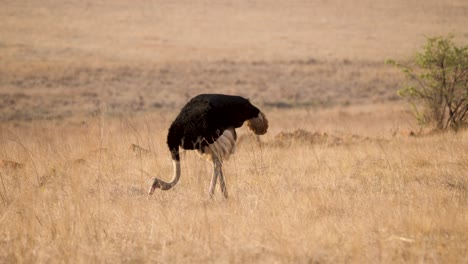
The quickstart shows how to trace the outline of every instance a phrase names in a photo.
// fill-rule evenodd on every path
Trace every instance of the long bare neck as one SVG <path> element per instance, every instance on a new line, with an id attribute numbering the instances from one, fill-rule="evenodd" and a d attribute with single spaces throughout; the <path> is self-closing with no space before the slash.
<path id="1" fill-rule="evenodd" d="M 172 188 L 172 187 L 176 185 L 180 178 L 181 171 L 180 168 L 180 161 L 178 160 L 173 159 L 173 177 L 170 182 L 166 182 L 155 177 L 151 188 L 149 192 L 150 196 L 155 190 L 155 189 L 159 188 L 162 190 L 168 190 Z"/>
<path id="2" fill-rule="evenodd" d="M 172 187 L 176 185 L 180 178 L 181 171 L 180 166 L 180 161 L 176 160 L 173 160 L 173 177 L 170 182 L 165 182 L 161 180 L 159 180 L 159 181 L 161 185 L 161 190 L 168 190 L 172 188 Z"/>

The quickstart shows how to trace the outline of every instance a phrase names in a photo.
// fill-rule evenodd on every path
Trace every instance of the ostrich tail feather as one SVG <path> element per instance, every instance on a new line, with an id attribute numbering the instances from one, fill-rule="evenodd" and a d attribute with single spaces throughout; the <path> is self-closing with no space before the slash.
<path id="1" fill-rule="evenodd" d="M 259 135 L 263 135 L 267 132 L 268 126 L 268 120 L 265 115 L 261 112 L 259 112 L 258 116 L 254 118 L 248 120 L 247 123 L 248 127 L 256 134 Z"/>

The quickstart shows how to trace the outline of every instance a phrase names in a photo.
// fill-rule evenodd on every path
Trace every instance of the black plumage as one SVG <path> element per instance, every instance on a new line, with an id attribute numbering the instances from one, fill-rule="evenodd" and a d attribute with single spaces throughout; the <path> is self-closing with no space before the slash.
<path id="1" fill-rule="evenodd" d="M 217 140 L 220 135 L 228 128 L 238 128 L 242 126 L 245 121 L 258 116 L 260 110 L 249 102 L 249 100 L 239 96 L 226 95 L 220 94 L 202 94 L 193 98 L 182 108 L 180 113 L 170 126 L 167 139 L 168 146 L 172 153 L 176 153 L 179 147 L 188 150 L 201 149 Z"/>
<path id="2" fill-rule="evenodd" d="M 218 94 L 201 94 L 191 99 L 181 110 L 179 114 L 170 126 L 167 137 L 167 144 L 171 153 L 174 166 L 174 176 L 170 182 L 166 182 L 156 178 L 155 177 L 149 193 L 152 194 L 155 189 L 168 190 L 172 188 L 178 181 L 180 177 L 180 162 L 179 149 L 180 147 L 186 150 L 196 150 L 206 158 L 213 162 L 214 170 L 209 192 L 211 197 L 213 195 L 215 186 L 218 178 L 220 179 L 221 188 L 224 195 L 227 199 L 227 192 L 222 171 L 222 161 L 235 151 L 236 134 L 235 129 L 241 127 L 246 120 L 249 127 L 256 135 L 262 135 L 266 133 L 268 128 L 268 121 L 263 113 L 256 107 L 250 103 L 248 99 L 238 96 Z"/>

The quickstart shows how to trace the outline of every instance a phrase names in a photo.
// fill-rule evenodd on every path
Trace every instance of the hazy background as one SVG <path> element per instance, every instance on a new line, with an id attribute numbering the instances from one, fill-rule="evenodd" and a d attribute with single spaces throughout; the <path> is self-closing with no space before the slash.
<path id="1" fill-rule="evenodd" d="M 406 60 L 424 44 L 426 36 L 454 34 L 459 44 L 468 40 L 467 24 L 468 4 L 464 1 L 217 1 L 118 1 L 3 1 L 0 13 L 0 84 L 2 120 L 52 118 L 92 113 L 105 102 L 110 112 L 131 112 L 166 107 L 180 108 L 190 97 L 202 92 L 237 93 L 250 98 L 256 102 L 279 106 L 327 106 L 339 104 L 370 103 L 396 100 L 395 91 L 401 80 L 401 75 L 382 63 L 387 58 Z"/>

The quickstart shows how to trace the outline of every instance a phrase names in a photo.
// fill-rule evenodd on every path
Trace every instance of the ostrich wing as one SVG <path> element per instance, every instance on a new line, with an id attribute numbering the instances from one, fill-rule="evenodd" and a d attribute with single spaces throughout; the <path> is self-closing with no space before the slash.
<path id="1" fill-rule="evenodd" d="M 202 94 L 191 99 L 182 109 L 180 113 L 171 126 L 169 130 L 168 139 L 168 144 L 171 149 L 175 149 L 179 145 L 185 149 L 200 149 L 214 142 L 228 128 L 238 128 L 247 120 L 258 117 L 260 110 L 254 106 L 246 99 L 242 97 L 216 94 Z"/>

